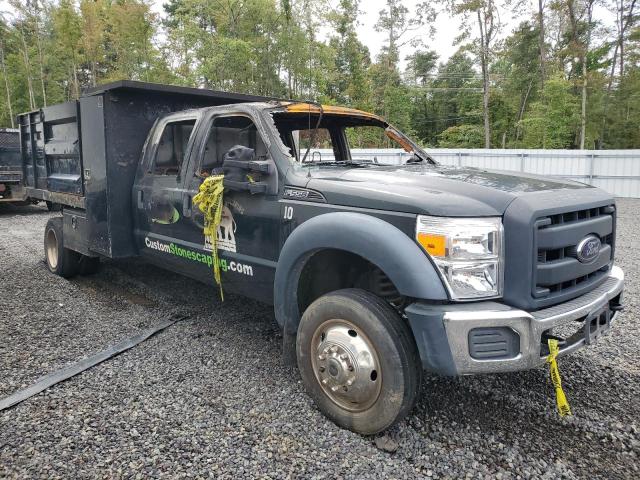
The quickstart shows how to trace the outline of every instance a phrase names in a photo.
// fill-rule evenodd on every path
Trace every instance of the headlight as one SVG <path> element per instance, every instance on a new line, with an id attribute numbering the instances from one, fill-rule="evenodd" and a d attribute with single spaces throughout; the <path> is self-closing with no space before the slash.
<path id="1" fill-rule="evenodd" d="M 476 218 L 454 218 L 423 216 L 418 216 L 416 227 L 416 240 L 433 259 L 440 271 L 452 299 L 463 300 L 501 296 L 503 287 L 503 230 L 500 217 Z"/>

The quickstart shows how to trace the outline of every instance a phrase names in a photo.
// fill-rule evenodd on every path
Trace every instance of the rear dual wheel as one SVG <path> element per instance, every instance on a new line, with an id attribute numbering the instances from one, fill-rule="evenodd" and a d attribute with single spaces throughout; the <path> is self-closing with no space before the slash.
<path id="1" fill-rule="evenodd" d="M 406 416 L 414 406 L 421 383 L 422 370 L 416 346 L 409 328 L 392 307 L 382 299 L 367 291 L 356 289 L 344 289 L 324 295 L 311 304 L 304 313 L 299 326 L 297 337 L 297 352 L 298 364 L 305 388 L 323 413 L 340 426 L 362 434 L 373 434 L 386 429 Z"/>
<path id="2" fill-rule="evenodd" d="M 51 272 L 64 278 L 69 278 L 79 274 L 83 275 L 95 273 L 99 269 L 100 263 L 99 258 L 86 256 L 64 247 L 63 238 L 63 228 L 62 217 L 53 218 L 48 221 L 45 229 L 44 242 L 45 258 L 47 266 Z"/>

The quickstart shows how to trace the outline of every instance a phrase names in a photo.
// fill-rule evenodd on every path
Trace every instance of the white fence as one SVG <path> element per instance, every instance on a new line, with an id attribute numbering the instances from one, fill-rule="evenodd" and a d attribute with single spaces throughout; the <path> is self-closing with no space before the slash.
<path id="1" fill-rule="evenodd" d="M 523 150 L 487 149 L 427 149 L 428 153 L 438 162 L 443 164 L 516 171 L 570 179 L 590 184 L 601 188 L 618 197 L 640 198 L 640 150 Z M 365 159 L 380 163 L 402 164 L 410 156 L 401 149 L 352 149 L 353 159 Z M 312 150 L 315 160 L 333 160 L 333 151 L 328 149 Z"/>

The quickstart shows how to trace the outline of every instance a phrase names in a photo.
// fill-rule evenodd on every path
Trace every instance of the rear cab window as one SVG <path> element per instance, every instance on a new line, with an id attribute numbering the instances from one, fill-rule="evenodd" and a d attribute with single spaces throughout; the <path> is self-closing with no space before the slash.
<path id="1" fill-rule="evenodd" d="M 166 176 L 179 176 L 186 155 L 187 147 L 195 125 L 196 119 L 186 119 L 182 120 L 166 122 L 157 145 L 151 169 L 151 173 L 155 175 Z"/>

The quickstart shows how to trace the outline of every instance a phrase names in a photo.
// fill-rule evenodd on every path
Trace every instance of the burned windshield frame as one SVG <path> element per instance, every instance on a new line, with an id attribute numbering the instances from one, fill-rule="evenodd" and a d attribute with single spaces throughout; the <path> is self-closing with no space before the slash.
<path id="1" fill-rule="evenodd" d="M 271 112 L 272 119 L 281 141 L 292 163 L 299 168 L 317 165 L 340 165 L 351 166 L 377 164 L 366 162 L 358 162 L 353 160 L 345 129 L 349 127 L 374 127 L 381 128 L 384 134 L 406 151 L 419 159 L 395 166 L 411 165 L 422 161 L 432 164 L 437 164 L 431 157 L 404 134 L 378 117 L 373 116 L 338 114 L 324 111 L 321 116 L 318 112 L 291 112 L 284 110 L 278 109 Z M 292 134 L 297 131 L 308 130 L 311 136 L 310 141 L 316 140 L 317 136 L 313 133 L 319 129 L 324 129 L 330 133 L 331 147 L 334 151 L 334 158 L 329 161 L 306 160 L 303 164 L 301 160 L 302 148 L 298 154 L 298 145 Z M 311 149 L 318 148 L 311 145 Z M 310 153 L 309 158 L 314 158 Z"/>

